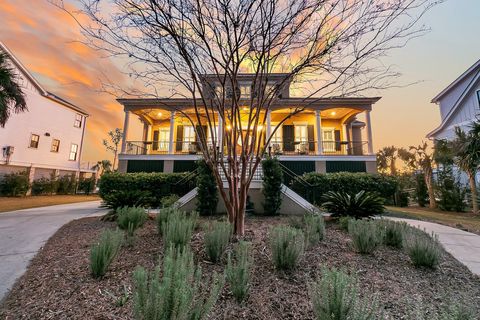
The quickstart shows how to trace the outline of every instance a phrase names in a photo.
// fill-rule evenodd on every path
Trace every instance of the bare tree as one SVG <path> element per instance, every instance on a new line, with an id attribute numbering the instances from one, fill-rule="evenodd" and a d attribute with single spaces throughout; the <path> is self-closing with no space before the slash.
<path id="1" fill-rule="evenodd" d="M 109 140 L 105 139 L 104 138 L 102 142 L 107 151 L 111 151 L 114 155 L 112 167 L 113 170 L 115 170 L 117 161 L 120 142 L 122 141 L 123 133 L 121 129 L 117 128 L 116 129 L 107 133 L 109 137 Z"/>
<path id="2" fill-rule="evenodd" d="M 140 80 L 147 89 L 145 96 L 158 97 L 166 94 L 160 88 L 171 87 L 167 95 L 188 97 L 192 99 L 194 115 L 178 110 L 195 128 L 201 153 L 214 174 L 236 234 L 243 235 L 246 198 L 250 184 L 273 134 L 284 121 L 303 110 L 305 104 L 293 105 L 289 114 L 273 129 L 269 137 L 263 137 L 268 112 L 278 99 L 278 94 L 286 84 L 293 83 L 301 90 L 307 90 L 306 97 L 332 97 L 359 94 L 369 89 L 379 89 L 391 86 L 398 73 L 382 63 L 381 58 L 392 49 L 403 47 L 409 40 L 425 33 L 427 29 L 419 24 L 419 20 L 432 6 L 441 1 L 428 0 L 198 0 L 79 0 L 81 13 L 69 11 L 56 0 L 50 0 L 80 21 L 79 14 L 87 16 L 91 22 L 79 22 L 91 46 L 126 60 L 126 71 L 132 79 Z M 252 89 L 255 93 L 248 99 L 243 99 L 237 89 L 242 71 L 254 75 Z M 283 80 L 272 87 L 272 73 L 283 73 Z M 220 120 L 224 125 L 218 137 L 215 129 Z M 246 119 L 242 119 L 244 107 L 248 112 Z M 221 90 L 215 90 L 213 82 L 219 84 Z M 224 189 L 223 179 L 229 187 Z"/>

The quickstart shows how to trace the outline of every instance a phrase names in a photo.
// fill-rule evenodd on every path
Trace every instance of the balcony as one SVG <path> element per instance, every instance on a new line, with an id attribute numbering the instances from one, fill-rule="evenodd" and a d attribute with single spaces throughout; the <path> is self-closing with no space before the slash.
<path id="1" fill-rule="evenodd" d="M 368 141 L 322 141 L 320 144 L 321 148 L 319 152 L 319 144 L 315 141 L 294 141 L 290 142 L 284 141 L 272 141 L 268 149 L 269 154 L 280 156 L 313 156 L 317 155 L 330 156 L 359 156 L 368 155 Z M 195 155 L 200 154 L 200 150 L 196 142 L 192 141 L 127 141 L 125 150 L 123 154 L 132 155 L 170 155 L 174 154 L 183 155 Z"/>

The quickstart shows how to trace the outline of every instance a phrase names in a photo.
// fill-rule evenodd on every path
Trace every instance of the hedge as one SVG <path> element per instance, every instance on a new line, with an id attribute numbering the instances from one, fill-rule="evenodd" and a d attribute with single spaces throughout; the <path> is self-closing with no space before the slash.
<path id="1" fill-rule="evenodd" d="M 153 207 L 161 207 L 161 198 L 174 194 L 182 196 L 194 188 L 195 181 L 186 179 L 188 173 L 106 173 L 101 176 L 98 184 L 99 190 L 99 196 L 103 199 L 117 192 L 147 192 L 150 199 L 146 205 Z"/>
<path id="2" fill-rule="evenodd" d="M 315 173 L 305 173 L 300 181 L 297 180 L 292 183 L 292 189 L 308 200 L 317 204 L 322 204 L 322 197 L 326 192 L 331 191 L 338 192 L 343 191 L 351 194 L 355 194 L 363 190 L 369 192 L 374 192 L 386 199 L 388 203 L 393 200 L 394 195 L 398 188 L 398 180 L 394 177 L 378 174 L 338 172 L 340 173 L 329 173 L 325 174 Z"/>

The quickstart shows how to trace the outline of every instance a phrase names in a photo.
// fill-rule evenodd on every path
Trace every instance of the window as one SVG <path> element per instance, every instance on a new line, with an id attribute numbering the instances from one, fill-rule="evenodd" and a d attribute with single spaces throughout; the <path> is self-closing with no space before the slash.
<path id="1" fill-rule="evenodd" d="M 58 152 L 59 150 L 60 140 L 56 139 L 53 139 L 52 142 L 51 148 L 51 152 Z"/>
<path id="2" fill-rule="evenodd" d="M 69 156 L 69 160 L 72 161 L 76 161 L 77 157 L 78 149 L 78 145 L 76 144 L 71 144 L 71 148 Z"/>
<path id="3" fill-rule="evenodd" d="M 159 129 L 159 133 L 158 140 L 159 138 L 158 149 L 160 151 L 168 151 L 169 147 L 170 133 L 169 128 L 161 128 Z"/>
<path id="4" fill-rule="evenodd" d="M 31 138 L 29 147 L 32 148 L 36 148 L 34 149 L 38 148 L 39 140 L 39 135 L 35 134 L 31 134 Z"/>
<path id="5" fill-rule="evenodd" d="M 249 85 L 243 85 L 241 86 L 240 87 L 240 94 L 241 98 L 248 99 L 250 98 L 251 92 L 251 86 Z"/>
<path id="6" fill-rule="evenodd" d="M 295 142 L 308 142 L 308 129 L 307 125 L 296 125 L 294 126 L 295 134 Z"/>
<path id="7" fill-rule="evenodd" d="M 194 127 L 192 126 L 184 126 L 183 131 L 183 140 L 182 151 L 189 151 L 189 145 L 194 142 L 195 142 L 196 139 Z"/>
<path id="8" fill-rule="evenodd" d="M 325 128 L 323 129 L 322 130 L 322 137 L 323 151 L 328 152 L 334 152 L 335 150 L 335 132 L 334 128 Z"/>
<path id="9" fill-rule="evenodd" d="M 480 90 L 479 90 L 475 93 L 477 93 L 477 98 L 479 109 L 480 107 Z"/>
<path id="10" fill-rule="evenodd" d="M 83 116 L 80 114 L 76 114 L 75 117 L 74 127 L 81 128 L 82 124 Z"/>

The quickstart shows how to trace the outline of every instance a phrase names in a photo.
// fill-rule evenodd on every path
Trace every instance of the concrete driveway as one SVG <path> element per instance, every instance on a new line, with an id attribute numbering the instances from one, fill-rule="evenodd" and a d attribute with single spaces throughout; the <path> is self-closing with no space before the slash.
<path id="1" fill-rule="evenodd" d="M 14 283 L 25 271 L 30 261 L 47 240 L 63 225 L 75 219 L 92 216 L 97 216 L 105 214 L 107 210 L 99 208 L 100 201 L 85 202 L 28 209 L 0 213 L 0 301 L 3 299 Z"/>
<path id="2" fill-rule="evenodd" d="M 387 218 L 389 219 L 399 221 L 404 221 L 410 225 L 426 231 L 427 233 L 431 234 L 432 232 L 438 235 L 438 239 L 448 253 L 449 253 L 468 268 L 473 273 L 480 276 L 480 236 L 475 234 L 451 227 L 429 222 L 409 219 L 395 218 Z"/>

